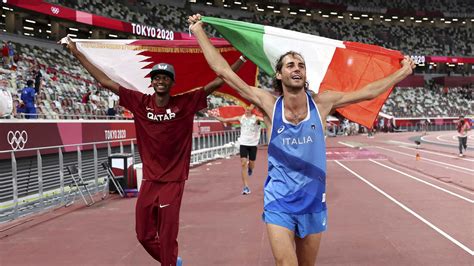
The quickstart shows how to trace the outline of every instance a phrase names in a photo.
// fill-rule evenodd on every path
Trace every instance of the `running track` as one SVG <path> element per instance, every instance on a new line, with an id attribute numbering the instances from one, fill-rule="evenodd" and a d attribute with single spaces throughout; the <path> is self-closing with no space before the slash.
<path id="1" fill-rule="evenodd" d="M 328 160 L 327 197 L 329 212 L 328 231 L 324 233 L 317 262 L 318 265 L 474 265 L 474 149 L 469 147 L 465 158 L 457 157 L 457 140 L 453 137 L 455 132 L 432 132 L 422 138 L 423 142 L 418 150 L 412 140 L 421 137 L 414 133 L 378 134 L 372 139 L 362 136 L 327 138 Z M 192 169 L 183 200 L 179 240 L 180 244 L 180 254 L 184 259 L 184 265 L 274 265 L 264 226 L 260 219 L 262 204 L 262 186 L 266 176 L 266 147 L 259 148 L 256 171 L 251 178 L 252 195 L 240 196 L 241 187 L 239 158 L 222 159 Z M 121 199 L 113 197 L 87 208 L 78 201 L 72 207 L 60 209 L 32 217 L 26 217 L 0 226 L 0 265 L 156 265 L 135 239 L 134 228 L 134 209 L 135 199 Z M 474 146 L 474 138 L 470 136 L 467 146 Z M 414 160 L 417 152 L 422 159 Z"/>

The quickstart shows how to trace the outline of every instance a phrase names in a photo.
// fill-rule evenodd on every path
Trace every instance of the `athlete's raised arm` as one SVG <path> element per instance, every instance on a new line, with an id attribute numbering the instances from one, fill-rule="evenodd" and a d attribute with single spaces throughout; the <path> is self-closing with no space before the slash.
<path id="1" fill-rule="evenodd" d="M 250 86 L 237 75 L 231 68 L 227 62 L 212 44 L 203 28 L 203 25 L 200 14 L 196 14 L 188 18 L 191 30 L 195 35 L 209 65 L 220 78 L 239 93 L 242 97 L 253 103 L 264 111 L 270 118 L 273 109 L 273 105 L 275 101 L 275 97 L 268 92 L 254 87 Z"/>
<path id="2" fill-rule="evenodd" d="M 104 87 L 108 89 L 114 93 L 118 95 L 120 85 L 116 82 L 109 78 L 106 74 L 91 63 L 84 54 L 83 54 L 78 50 L 74 41 L 69 37 L 65 37 L 59 42 L 66 46 L 74 57 L 78 59 L 78 60 L 85 69 Z"/>

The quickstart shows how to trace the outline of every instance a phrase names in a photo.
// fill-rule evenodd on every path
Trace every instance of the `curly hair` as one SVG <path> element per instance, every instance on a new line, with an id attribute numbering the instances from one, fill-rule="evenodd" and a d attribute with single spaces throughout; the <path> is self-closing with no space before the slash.
<path id="1" fill-rule="evenodd" d="M 283 88 L 281 80 L 277 79 L 276 75 L 281 72 L 283 65 L 283 59 L 288 55 L 294 56 L 298 56 L 302 58 L 304 60 L 303 56 L 299 53 L 294 51 L 288 51 L 282 55 L 277 59 L 275 69 L 275 73 L 272 79 L 272 86 L 275 92 L 282 96 L 283 92 Z M 309 84 L 306 80 L 304 89 L 308 91 L 309 85 Z"/>

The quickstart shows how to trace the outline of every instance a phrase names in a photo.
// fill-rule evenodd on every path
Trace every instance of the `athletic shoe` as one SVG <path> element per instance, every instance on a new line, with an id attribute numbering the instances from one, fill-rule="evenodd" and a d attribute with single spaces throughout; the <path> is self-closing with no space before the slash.
<path id="1" fill-rule="evenodd" d="M 176 266 L 182 266 L 182 258 L 178 256 Z"/>
<path id="2" fill-rule="evenodd" d="M 459 157 L 462 157 L 465 156 L 461 153 L 460 155 L 459 153 Z"/>
<path id="3" fill-rule="evenodd" d="M 250 189 L 248 189 L 250 188 L 246 186 L 243 188 L 242 195 L 247 195 L 251 193 Z"/>
<path id="4" fill-rule="evenodd" d="M 254 171 L 250 168 L 248 168 L 248 176 L 251 176 L 253 172 Z"/>

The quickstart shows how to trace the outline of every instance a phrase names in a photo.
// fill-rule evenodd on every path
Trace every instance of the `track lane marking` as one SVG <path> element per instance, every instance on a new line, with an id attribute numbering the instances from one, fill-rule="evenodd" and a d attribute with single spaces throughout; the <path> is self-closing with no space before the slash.
<path id="1" fill-rule="evenodd" d="M 425 184 L 442 191 L 452 195 L 453 196 L 457 197 L 470 203 L 474 203 L 474 200 L 470 199 L 460 195 L 448 190 L 438 186 L 426 181 L 413 176 L 403 172 L 399 170 L 386 165 L 376 161 L 369 159 L 369 161 L 384 167 L 391 170 L 408 177 L 418 181 Z"/>
<path id="2" fill-rule="evenodd" d="M 434 225 L 430 222 L 394 198 L 387 193 L 370 182 L 344 165 L 336 160 L 335 162 L 348 171 L 377 191 L 390 200 L 406 211 L 411 214 L 418 219 L 443 236 L 461 248 L 472 256 L 474 255 L 474 251 L 469 248 L 439 228 Z"/>
<path id="3" fill-rule="evenodd" d="M 433 154 L 450 158 L 454 158 L 463 160 L 468 161 L 474 162 L 474 159 L 460 158 L 457 156 L 448 155 L 440 153 L 430 151 L 419 149 L 412 148 L 404 146 L 398 146 L 407 149 L 416 150 L 422 152 Z"/>
<path id="4" fill-rule="evenodd" d="M 426 139 L 427 136 L 423 136 L 422 138 L 421 136 L 421 140 L 425 141 L 423 142 L 431 143 L 439 145 L 445 145 L 449 146 L 458 147 L 458 144 L 454 142 L 442 141 L 439 142 L 433 141 Z"/>
<path id="5" fill-rule="evenodd" d="M 433 160 L 428 158 L 424 158 L 422 159 L 428 161 L 433 162 L 439 164 L 444 164 L 442 165 L 449 166 L 455 168 L 460 168 L 458 169 L 464 170 L 470 172 L 474 172 L 474 170 L 472 169 L 467 168 L 451 164 L 446 163 L 439 161 Z M 394 150 L 389 149 L 378 146 L 373 146 L 373 147 L 389 151 L 400 154 L 412 157 L 414 155 L 401 152 Z"/>
<path id="6" fill-rule="evenodd" d="M 355 146 L 349 144 L 341 141 L 338 141 L 338 143 L 349 147 L 351 148 L 355 148 Z"/>

